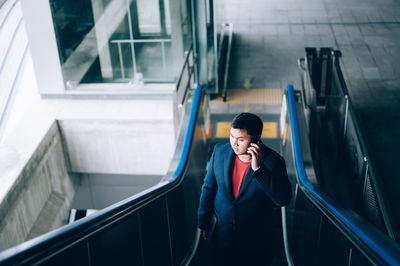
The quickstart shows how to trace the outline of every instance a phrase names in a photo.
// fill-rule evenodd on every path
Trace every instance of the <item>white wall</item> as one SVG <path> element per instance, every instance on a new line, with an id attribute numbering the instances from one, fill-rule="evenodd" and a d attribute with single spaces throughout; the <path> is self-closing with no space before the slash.
<path id="1" fill-rule="evenodd" d="M 12 105 L 21 77 L 21 70 L 23 70 L 27 60 L 28 43 L 22 11 L 20 3 L 18 0 L 8 0 L 0 7 L 0 140 L 5 129 L 5 125 L 9 119 L 10 106 Z"/>
<path id="2" fill-rule="evenodd" d="M 162 175 L 166 174 L 175 146 L 172 120 L 153 120 L 149 121 L 133 120 L 117 120 L 60 120 L 59 122 L 63 137 L 65 141 L 67 153 L 71 164 L 71 171 L 81 173 L 125 174 L 142 175 Z"/>

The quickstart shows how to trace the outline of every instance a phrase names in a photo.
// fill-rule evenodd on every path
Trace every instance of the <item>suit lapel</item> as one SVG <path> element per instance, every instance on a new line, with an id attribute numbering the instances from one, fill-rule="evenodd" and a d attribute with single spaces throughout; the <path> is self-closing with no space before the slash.
<path id="1" fill-rule="evenodd" d="M 254 172 L 251 166 L 252 165 L 250 165 L 243 182 L 240 188 L 238 195 L 235 200 L 236 202 L 239 199 L 246 189 L 247 187 L 250 183 L 253 177 L 253 174 Z"/>
<path id="2" fill-rule="evenodd" d="M 231 190 L 231 185 L 230 169 L 233 162 L 234 157 L 234 153 L 232 148 L 230 146 L 229 149 L 226 153 L 226 155 L 224 158 L 224 181 L 226 190 L 232 202 L 234 200 L 232 188 Z"/>

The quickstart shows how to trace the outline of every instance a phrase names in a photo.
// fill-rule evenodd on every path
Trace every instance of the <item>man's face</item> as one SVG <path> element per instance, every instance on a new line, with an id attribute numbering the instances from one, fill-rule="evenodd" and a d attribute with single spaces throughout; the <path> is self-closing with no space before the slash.
<path id="1" fill-rule="evenodd" d="M 240 155 L 247 154 L 247 150 L 250 144 L 251 138 L 251 136 L 247 134 L 247 130 L 243 129 L 239 129 L 231 128 L 230 133 L 230 144 L 236 155 Z"/>

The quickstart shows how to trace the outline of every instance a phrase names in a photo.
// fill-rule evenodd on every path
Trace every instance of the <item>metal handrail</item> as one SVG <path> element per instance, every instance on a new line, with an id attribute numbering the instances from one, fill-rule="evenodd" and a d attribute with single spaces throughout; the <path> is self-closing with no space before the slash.
<path id="1" fill-rule="evenodd" d="M 224 76 L 222 92 L 222 97 L 224 102 L 226 101 L 227 95 L 227 82 L 229 69 L 230 59 L 231 49 L 232 45 L 233 31 L 233 24 L 226 24 L 229 25 L 228 45 L 227 56 L 225 66 Z"/>
<path id="2" fill-rule="evenodd" d="M 163 67 L 163 71 L 166 72 L 166 62 L 165 47 L 165 43 L 167 42 L 171 42 L 171 39 L 124 39 L 122 40 L 110 40 L 110 43 L 116 43 L 117 45 L 119 57 L 120 66 L 121 70 L 121 75 L 122 79 L 125 79 L 125 69 L 124 65 L 123 60 L 121 45 L 122 43 L 126 43 L 131 44 L 132 52 L 132 62 L 134 71 L 134 75 L 137 75 L 136 71 L 137 65 L 136 61 L 135 50 L 133 46 L 136 43 L 160 43 L 161 45 L 162 61 Z"/>
<path id="3" fill-rule="evenodd" d="M 114 43 L 160 43 L 171 42 L 171 39 L 136 39 L 134 40 L 124 39 L 122 40 L 112 40 L 109 42 Z"/>
<path id="4" fill-rule="evenodd" d="M 303 162 L 297 117 L 296 105 L 294 95 L 294 89 L 292 85 L 287 85 L 288 97 L 288 103 L 289 111 L 295 163 L 299 187 L 310 201 L 330 220 L 335 227 L 339 229 L 346 238 L 372 263 L 377 264 L 400 265 L 400 248 L 397 243 L 369 224 L 361 217 L 355 213 L 345 209 L 339 205 L 330 197 L 320 189 L 312 184 L 308 179 Z"/>
<path id="5" fill-rule="evenodd" d="M 190 85 L 190 81 L 192 77 L 193 73 L 193 66 L 193 62 L 189 62 L 192 60 L 190 60 L 193 55 L 193 46 L 190 47 L 190 48 L 186 53 L 184 64 L 179 75 L 176 87 L 176 92 L 177 90 L 178 97 L 177 101 L 179 105 L 183 105 L 186 95 L 187 90 Z M 181 84 L 185 71 L 187 71 L 188 75 L 188 81 L 189 83 L 184 87 L 184 91 L 182 91 Z"/>
<path id="6" fill-rule="evenodd" d="M 222 27 L 219 40 L 218 50 L 217 54 L 218 54 L 217 60 L 218 68 L 218 74 L 222 68 L 225 72 L 221 73 L 221 77 L 218 77 L 218 90 L 221 90 L 221 96 L 224 102 L 226 101 L 227 93 L 227 81 L 229 69 L 230 57 L 232 42 L 233 28 L 233 24 L 231 23 L 225 23 L 221 25 Z M 226 59 L 222 56 L 223 49 L 221 49 L 225 46 L 224 37 L 227 35 L 228 38 L 226 46 L 227 46 L 226 55 Z M 221 58 L 225 59 L 225 63 L 223 65 L 221 61 L 223 61 Z"/>
<path id="7" fill-rule="evenodd" d="M 389 236 L 396 240 L 399 238 L 397 225 L 391 222 L 395 220 L 392 213 L 391 214 L 391 209 L 385 206 L 389 206 L 387 197 L 385 195 L 382 191 L 384 187 L 378 174 L 375 170 L 373 164 L 369 161 L 370 155 L 367 148 L 366 142 L 361 132 L 357 117 L 353 108 L 351 100 L 349 96 L 349 91 L 346 85 L 342 71 L 340 65 L 339 59 L 341 55 L 340 51 L 334 51 L 334 63 L 341 86 L 343 93 L 346 98 L 346 111 L 347 115 L 351 117 L 354 125 L 354 130 L 357 138 L 359 142 L 360 147 L 363 154 L 364 160 L 367 165 L 367 170 L 371 179 L 374 184 L 374 188 L 383 220 Z M 345 126 L 347 125 L 347 117 L 346 115 Z"/>
<path id="8" fill-rule="evenodd" d="M 173 189 L 181 183 L 185 169 L 189 160 L 189 155 L 195 130 L 197 116 L 199 111 L 200 102 L 203 89 L 201 85 L 196 88 L 194 96 L 188 123 L 187 131 L 185 135 L 181 156 L 177 167 L 171 178 L 156 185 L 140 193 L 121 201 L 95 213 L 90 216 L 77 221 L 71 224 L 67 225 L 4 251 L 0 252 L 0 264 L 6 264 L 10 263 L 17 264 L 16 261 L 20 263 L 29 263 L 33 260 L 44 254 L 52 254 L 64 249 L 81 240 L 88 238 L 94 233 L 111 225 L 130 214 L 136 212 L 156 199 L 164 195 Z"/>
<path id="9" fill-rule="evenodd" d="M 187 64 L 189 64 L 189 60 L 191 55 L 192 57 L 193 49 L 193 44 L 187 52 L 186 50 L 186 54 L 184 62 L 184 66 Z M 184 67 L 181 70 L 177 83 L 177 87 L 179 87 L 183 74 L 185 70 L 185 67 Z"/>

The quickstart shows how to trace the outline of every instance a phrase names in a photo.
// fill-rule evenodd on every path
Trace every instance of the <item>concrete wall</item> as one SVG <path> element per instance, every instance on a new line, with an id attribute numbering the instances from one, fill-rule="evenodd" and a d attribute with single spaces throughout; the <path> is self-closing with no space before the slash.
<path id="1" fill-rule="evenodd" d="M 2 185 L 0 192 L 0 251 L 57 228 L 65 224 L 70 208 L 86 209 L 87 208 L 100 209 L 133 195 L 157 183 L 167 171 L 175 145 L 172 122 L 165 120 L 142 121 L 138 120 L 67 120 L 54 121 L 46 128 L 41 124 L 39 128 L 32 128 L 16 138 L 14 147 L 17 148 L 15 158 L 5 155 L 5 149 L 1 149 L 1 158 L 7 158 L 0 165 L 0 169 L 7 170 L 0 178 Z M 33 135 L 37 136 L 36 146 L 31 143 L 31 153 L 23 152 L 17 140 L 22 140 L 23 136 L 28 139 Z M 6 160 L 9 164 L 8 171 L 4 164 Z M 42 135 L 35 133 L 41 131 Z"/>
<path id="2" fill-rule="evenodd" d="M 76 178 L 68 174 L 67 170 L 68 168 L 64 156 L 62 142 L 57 123 L 54 122 L 22 170 L 6 195 L 2 195 L 2 200 L 0 204 L 0 250 L 6 249 L 33 237 L 37 236 L 63 225 L 68 215 L 69 208 L 75 192 L 76 184 Z"/>
<path id="3" fill-rule="evenodd" d="M 59 122 L 62 135 L 65 141 L 66 150 L 71 166 L 71 171 L 78 173 L 124 174 L 125 175 L 165 175 L 171 160 L 175 145 L 173 124 L 171 120 L 153 120 L 149 121 L 133 120 L 61 120 Z"/>
<path id="4" fill-rule="evenodd" d="M 137 120 L 67 120 L 53 121 L 47 131 L 41 127 L 43 134 L 36 147 L 32 146 L 32 153 L 27 158 L 25 162 L 20 157 L 13 158 L 8 155 L 7 160 L 13 165 L 7 175 L 3 175 L 0 180 L 9 185 L 9 189 L 0 189 L 0 251 L 57 228 L 66 223 L 70 208 L 86 209 L 87 208 L 100 209 L 133 195 L 157 183 L 167 171 L 175 144 L 173 130 L 173 124 L 168 120 L 141 121 Z M 2 179 L 8 176 L 12 179 L 8 181 Z M 22 166 L 17 169 L 16 162 Z"/>

